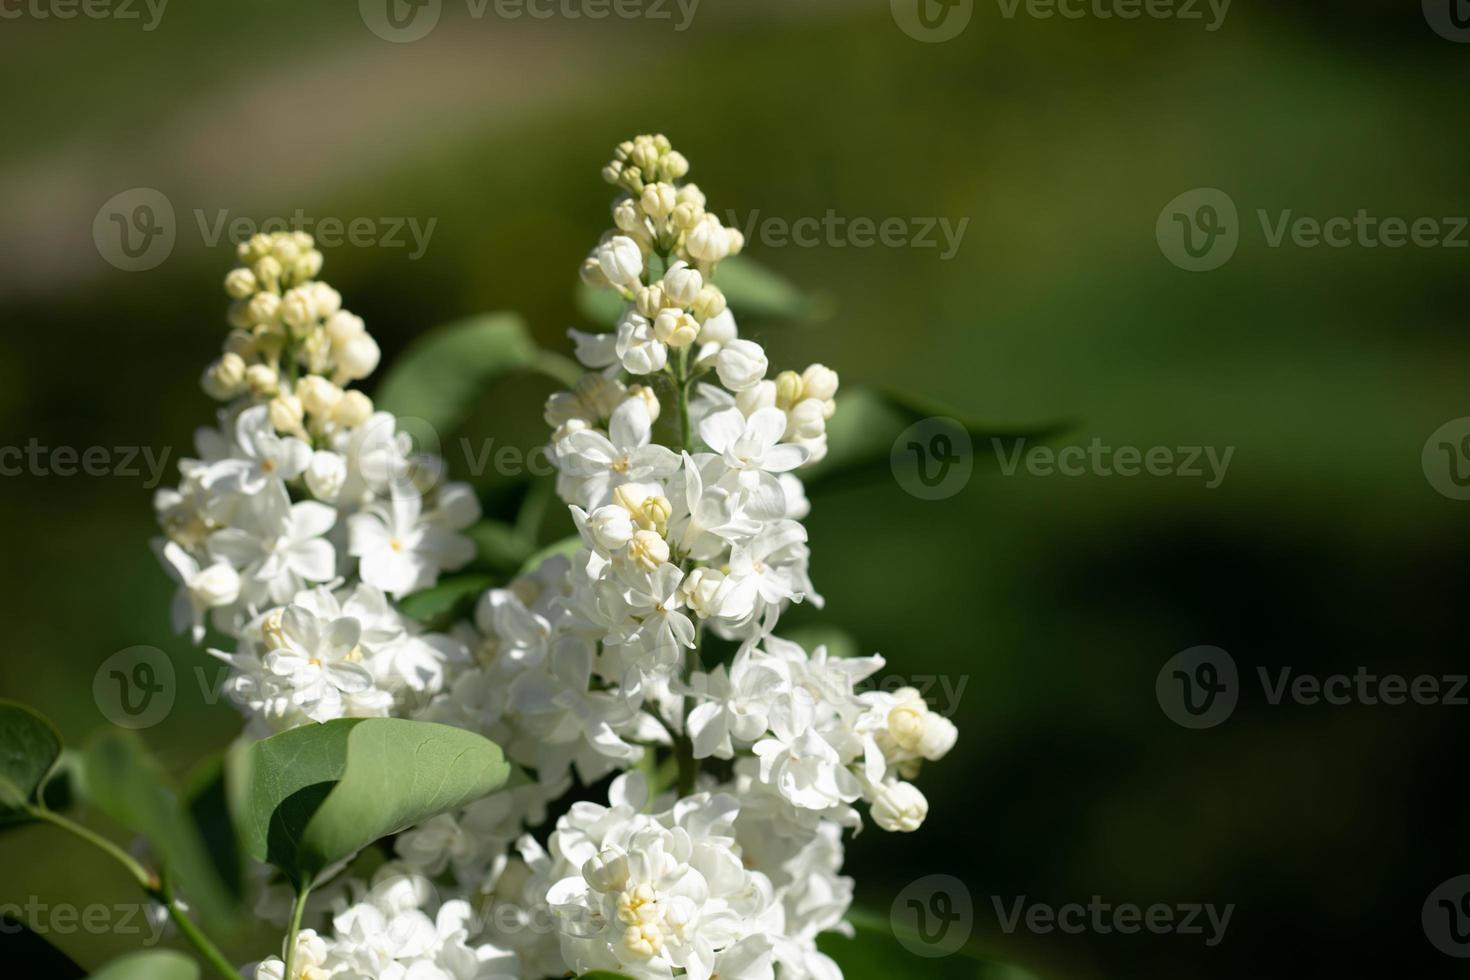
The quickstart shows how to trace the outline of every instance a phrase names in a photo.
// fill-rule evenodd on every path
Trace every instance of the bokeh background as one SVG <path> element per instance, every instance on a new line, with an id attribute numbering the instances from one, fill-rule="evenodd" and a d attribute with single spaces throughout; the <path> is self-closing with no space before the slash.
<path id="1" fill-rule="evenodd" d="M 1436 492 L 1420 460 L 1431 432 L 1469 413 L 1465 247 L 1271 247 L 1256 213 L 1445 219 L 1468 214 L 1470 47 L 1437 34 L 1419 3 L 1235 1 L 1216 31 L 1199 20 L 1035 17 L 977 0 L 967 29 L 944 44 L 909 37 L 886 0 L 703 0 L 685 32 L 669 21 L 475 18 L 453 0 L 430 35 L 411 44 L 383 41 L 352 2 L 169 3 L 159 21 L 37 17 L 34 3 L 1 2 L 0 42 L 0 446 L 168 448 L 170 471 L 212 409 L 196 382 L 224 332 L 222 281 L 234 247 L 201 231 L 220 216 L 432 219 L 428 248 L 329 248 L 325 275 L 384 345 L 385 363 L 430 326 L 487 310 L 518 310 L 543 344 L 565 350 L 565 328 L 587 323 L 574 302 L 577 264 L 606 225 L 609 190 L 597 174 L 616 142 L 639 132 L 668 132 L 721 215 L 969 221 L 956 255 L 935 248 L 750 243 L 748 254 L 823 299 L 824 318 L 748 324 L 779 364 L 829 363 L 845 381 L 908 391 L 1002 430 L 1066 423 L 1048 444 L 1235 448 L 1226 478 L 1005 475 L 983 442 L 961 493 L 927 502 L 882 477 L 821 495 L 809 521 L 825 615 L 901 673 L 945 678 L 962 738 L 951 757 L 925 774 L 931 820 L 911 837 L 865 832 L 849 848 L 861 904 L 882 914 L 903 886 L 933 872 L 961 877 L 973 899 L 975 943 L 1043 979 L 1458 975 L 1420 925 L 1425 896 L 1470 865 L 1459 803 L 1466 707 L 1269 704 L 1255 672 L 1463 674 L 1464 544 L 1470 505 Z M 172 654 L 181 679 L 176 708 L 144 737 L 180 778 L 238 731 L 233 710 L 202 697 L 191 671 L 214 665 L 168 630 L 169 585 L 146 547 L 154 528 L 147 477 L 3 476 L 1 695 L 35 704 L 75 742 L 106 723 L 90 695 L 94 671 L 114 650 L 150 643 Z M 1208 949 L 1201 936 L 1006 933 L 991 901 L 1082 902 L 1234 904 L 1225 941 Z M 0 899 L 132 901 L 125 877 L 43 828 L 0 835 Z M 1201 643 L 1228 649 L 1246 681 L 1233 718 L 1204 732 L 1174 725 L 1155 699 L 1155 678 L 1170 656 Z M 161 190 L 177 212 L 177 244 L 161 266 L 131 273 L 108 264 L 93 239 L 93 218 L 111 196 L 136 186 Z M 1164 255 L 1154 225 L 1170 199 L 1200 186 L 1223 189 L 1240 209 L 1238 250 L 1220 269 L 1188 273 Z M 530 449 L 541 436 L 541 385 L 526 381 L 488 392 L 466 433 Z M 86 967 L 134 947 L 128 936 L 50 936 Z"/>

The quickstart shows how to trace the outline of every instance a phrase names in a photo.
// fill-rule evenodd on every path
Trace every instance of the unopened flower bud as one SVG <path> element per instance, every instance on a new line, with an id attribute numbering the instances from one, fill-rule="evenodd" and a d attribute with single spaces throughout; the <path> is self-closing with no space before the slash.
<path id="1" fill-rule="evenodd" d="M 252 365 L 247 369 L 245 378 L 246 384 L 252 393 L 260 397 L 273 396 L 278 389 L 279 378 L 276 370 L 269 365 L 261 364 Z"/>
<path id="2" fill-rule="evenodd" d="M 664 306 L 665 300 L 665 293 L 660 285 L 656 284 L 637 289 L 635 296 L 635 303 L 639 314 L 650 320 L 655 319 Z"/>
<path id="3" fill-rule="evenodd" d="M 315 375 L 309 375 L 301 380 L 296 387 L 296 392 L 306 413 L 322 418 L 329 417 L 343 396 L 342 390 L 326 378 Z"/>
<path id="4" fill-rule="evenodd" d="M 764 378 L 769 365 L 766 356 L 760 345 L 752 341 L 738 339 L 727 342 L 716 359 L 716 370 L 721 383 L 731 391 L 740 391 L 753 386 Z"/>
<path id="5" fill-rule="evenodd" d="M 202 380 L 202 385 L 206 393 L 212 398 L 222 401 L 228 400 L 239 394 L 245 383 L 247 367 L 242 357 L 230 352 L 226 352 L 208 368 Z"/>
<path id="6" fill-rule="evenodd" d="M 282 274 L 282 265 L 273 255 L 264 255 L 257 260 L 252 267 L 253 274 L 262 289 L 274 289 Z"/>
<path id="7" fill-rule="evenodd" d="M 811 398 L 803 400 L 788 410 L 788 425 L 785 436 L 790 439 L 801 440 L 816 439 L 824 434 L 826 430 L 825 403 Z"/>
<path id="8" fill-rule="evenodd" d="M 316 322 L 317 312 L 312 291 L 301 287 L 290 289 L 280 300 L 280 317 L 297 337 L 303 337 Z"/>
<path id="9" fill-rule="evenodd" d="M 826 400 L 834 398 L 839 386 L 838 373 L 820 364 L 812 364 L 801 374 L 805 390 L 805 397 Z"/>
<path id="10" fill-rule="evenodd" d="M 613 215 L 613 222 L 618 229 L 629 235 L 647 234 L 647 230 L 643 223 L 643 219 L 639 212 L 637 205 L 631 200 L 623 200 L 614 206 Z"/>
<path id="11" fill-rule="evenodd" d="M 248 302 L 248 315 L 251 322 L 255 324 L 268 324 L 275 321 L 277 314 L 280 310 L 282 301 L 280 296 L 269 292 L 258 292 Z"/>
<path id="12" fill-rule="evenodd" d="M 604 274 L 611 283 L 631 289 L 639 284 L 643 269 L 643 259 L 641 250 L 634 240 L 625 236 L 616 236 L 597 248 L 597 258 Z"/>
<path id="13" fill-rule="evenodd" d="M 778 374 L 775 380 L 776 392 L 776 406 L 785 410 L 789 409 L 802 399 L 803 383 L 801 376 L 793 371 L 787 370 Z"/>
<path id="14" fill-rule="evenodd" d="M 368 377 L 377 368 L 381 355 L 379 346 L 371 336 L 365 332 L 348 341 L 340 350 L 336 350 L 336 362 L 340 374 L 347 380 L 355 380 Z"/>
<path id="15" fill-rule="evenodd" d="M 281 393 L 271 400 L 268 407 L 268 417 L 272 426 L 280 433 L 293 434 L 301 431 L 304 418 L 302 402 L 298 397 Z"/>
<path id="16" fill-rule="evenodd" d="M 285 636 L 283 624 L 284 608 L 276 608 L 267 613 L 261 622 L 261 631 L 263 643 L 267 650 L 284 649 L 288 644 Z"/>
<path id="17" fill-rule="evenodd" d="M 636 397 L 642 400 L 648 412 L 650 422 L 657 422 L 661 411 L 661 407 L 658 397 L 651 387 L 643 385 L 634 385 L 629 387 L 627 393 L 627 397 Z"/>
<path id="18" fill-rule="evenodd" d="M 342 300 L 340 293 L 335 289 L 325 283 L 317 282 L 310 284 L 309 293 L 312 297 L 314 310 L 317 317 L 324 318 L 332 316 L 341 310 Z"/>
<path id="19" fill-rule="evenodd" d="M 723 292 L 717 287 L 712 284 L 705 284 L 693 304 L 693 313 L 702 323 L 723 314 L 727 311 L 727 301 Z"/>
<path id="20" fill-rule="evenodd" d="M 929 761 L 936 761 L 948 753 L 957 740 L 957 728 L 950 719 L 930 711 L 924 718 L 923 732 L 917 747 L 917 752 Z"/>
<path id="21" fill-rule="evenodd" d="M 666 182 L 646 185 L 640 198 L 640 205 L 644 213 L 657 222 L 663 222 L 670 214 L 677 204 L 677 196 L 675 188 Z"/>
<path id="22" fill-rule="evenodd" d="M 748 388 L 738 392 L 735 399 L 736 405 L 744 415 L 748 417 L 763 408 L 776 408 L 776 383 L 769 380 L 762 380 Z"/>
<path id="23" fill-rule="evenodd" d="M 255 340 L 246 329 L 233 329 L 227 336 L 222 349 L 227 353 L 233 353 L 243 358 L 252 355 L 255 351 Z"/>
<path id="24" fill-rule="evenodd" d="M 371 399 L 358 390 L 350 390 L 345 392 L 333 411 L 332 420 L 340 425 L 350 428 L 360 425 L 372 416 L 373 406 Z"/>
<path id="25" fill-rule="evenodd" d="M 654 322 L 654 334 L 657 339 L 675 349 L 686 347 L 693 343 L 700 333 L 700 324 L 690 315 L 674 308 L 661 310 Z"/>
<path id="26" fill-rule="evenodd" d="M 922 792 L 910 783 L 896 781 L 883 784 L 876 789 L 871 805 L 871 815 L 880 828 L 894 832 L 913 832 L 921 826 L 928 813 L 928 803 Z"/>
<path id="27" fill-rule="evenodd" d="M 670 151 L 664 157 L 661 164 L 662 171 L 667 178 L 671 180 L 681 179 L 688 174 L 690 166 L 686 157 L 677 151 Z"/>
<path id="28" fill-rule="evenodd" d="M 298 281 L 304 281 L 311 280 L 320 273 L 324 262 L 324 257 L 320 251 L 313 249 L 302 254 L 296 261 L 294 267 L 294 278 Z"/>
<path id="29" fill-rule="evenodd" d="M 347 478 L 347 466 L 343 457 L 334 452 L 319 450 L 313 454 L 304 474 L 304 479 L 308 489 L 317 500 L 334 504 Z"/>
<path id="30" fill-rule="evenodd" d="M 344 346 L 351 340 L 365 332 L 365 326 L 361 318 L 347 311 L 339 311 L 327 319 L 325 326 L 327 335 L 334 346 Z"/>
<path id="31" fill-rule="evenodd" d="M 263 233 L 255 233 L 247 241 L 240 243 L 237 247 L 237 254 L 241 262 L 251 265 L 270 253 L 272 245 L 271 237 Z"/>
<path id="32" fill-rule="evenodd" d="M 662 280 L 664 291 L 671 301 L 681 307 L 692 307 L 699 298 L 704 286 L 703 277 L 699 271 L 682 262 L 676 262 L 670 268 Z"/>
<path id="33" fill-rule="evenodd" d="M 711 618 L 719 614 L 718 596 L 725 580 L 724 574 L 717 569 L 706 567 L 698 567 L 689 572 L 680 586 L 680 592 L 687 606 L 702 618 Z"/>
<path id="34" fill-rule="evenodd" d="M 589 256 L 583 263 L 580 270 L 581 281 L 592 288 L 604 288 L 610 285 L 595 257 Z"/>
<path id="35" fill-rule="evenodd" d="M 701 206 L 690 202 L 681 202 L 675 208 L 671 215 L 673 225 L 681 231 L 688 232 L 695 228 L 704 217 L 704 211 Z"/>
<path id="36" fill-rule="evenodd" d="M 637 530 L 628 543 L 628 557 L 637 565 L 647 571 L 652 571 L 669 560 L 670 553 L 668 544 L 657 532 L 649 530 Z"/>
<path id="37" fill-rule="evenodd" d="M 232 299 L 244 299 L 254 294 L 259 288 L 254 274 L 249 268 L 237 267 L 229 272 L 225 279 L 225 291 Z"/>
<path id="38" fill-rule="evenodd" d="M 584 878 L 590 887 L 597 891 L 605 894 L 621 891 L 629 880 L 629 866 L 626 856 L 610 847 L 584 862 L 581 870 Z"/>
<path id="39" fill-rule="evenodd" d="M 730 240 L 725 229 L 714 215 L 706 213 L 700 221 L 686 233 L 686 250 L 696 261 L 706 264 L 715 264 L 730 254 Z"/>
<path id="40" fill-rule="evenodd" d="M 633 536 L 635 530 L 632 519 L 628 511 L 620 506 L 609 504 L 594 511 L 588 516 L 587 523 L 588 532 L 599 547 L 606 552 L 616 552 L 629 543 Z"/>

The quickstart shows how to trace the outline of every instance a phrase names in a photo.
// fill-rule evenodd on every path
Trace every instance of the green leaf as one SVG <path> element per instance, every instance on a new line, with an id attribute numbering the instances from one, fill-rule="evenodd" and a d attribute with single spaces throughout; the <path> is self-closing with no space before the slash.
<path id="1" fill-rule="evenodd" d="M 575 304 L 579 313 L 592 323 L 606 329 L 611 329 L 620 318 L 626 305 L 625 301 L 612 289 L 592 287 L 579 280 L 575 294 Z"/>
<path id="2" fill-rule="evenodd" d="M 464 532 L 475 543 L 477 554 L 475 566 L 500 571 L 516 571 L 534 551 L 534 542 L 517 527 L 496 520 L 482 520 Z"/>
<path id="3" fill-rule="evenodd" d="M 1016 967 L 983 958 L 969 944 L 945 955 L 921 956 L 906 948 L 894 931 L 895 927 L 887 918 L 871 912 L 854 910 L 846 917 L 855 926 L 855 936 L 851 939 L 836 933 L 825 933 L 818 937 L 819 948 L 837 962 L 846 980 L 889 980 L 894 977 L 922 976 L 929 980 L 1037 980 L 1033 975 Z M 914 933 L 904 937 L 913 947 L 924 948 L 929 945 Z"/>
<path id="4" fill-rule="evenodd" d="M 538 349 L 521 320 L 512 314 L 492 313 L 442 326 L 418 338 L 397 360 L 377 387 L 376 405 L 398 416 L 425 421 L 441 438 L 450 434 L 464 421 L 477 399 L 491 382 L 508 373 L 520 371 L 546 374 L 565 384 L 573 383 L 581 372 L 568 358 Z"/>
<path id="5" fill-rule="evenodd" d="M 968 437 L 973 460 L 996 459 L 996 452 L 1011 452 L 1018 441 L 1041 440 L 1065 431 L 1071 423 L 1057 422 L 1031 427 L 1008 427 L 983 424 L 966 418 L 963 414 L 913 396 L 862 387 L 841 389 L 837 397 L 837 414 L 827 423 L 828 455 L 820 462 L 799 472 L 809 491 L 820 492 L 881 478 L 893 479 L 893 446 L 910 427 L 929 419 L 949 419 L 959 424 Z"/>
<path id="6" fill-rule="evenodd" d="M 782 637 L 797 643 L 809 652 L 820 646 L 825 646 L 829 655 L 844 658 L 860 657 L 861 652 L 857 641 L 847 632 L 839 628 L 824 624 L 808 624 L 782 630 Z"/>
<path id="7" fill-rule="evenodd" d="M 497 582 L 493 576 L 476 573 L 467 573 L 444 578 L 433 587 L 407 596 L 399 604 L 399 611 L 434 630 L 445 628 L 472 610 L 479 596 Z"/>
<path id="8" fill-rule="evenodd" d="M 570 556 L 576 553 L 583 545 L 580 535 L 571 535 L 537 551 L 523 564 L 518 573 L 522 575 L 532 572 L 544 561 L 555 556 Z"/>
<path id="9" fill-rule="evenodd" d="M 246 884 L 244 859 L 229 811 L 225 781 L 223 753 L 215 753 L 196 767 L 188 782 L 185 794 L 188 812 L 205 845 L 206 852 L 216 873 L 230 896 L 238 903 L 243 898 Z"/>
<path id="10" fill-rule="evenodd" d="M 721 261 L 715 271 L 714 282 L 726 295 L 730 307 L 737 319 L 816 320 L 830 314 L 831 302 L 825 298 L 808 294 L 777 273 L 746 256 L 740 255 Z"/>
<path id="11" fill-rule="evenodd" d="M 62 743 L 59 733 L 49 721 L 32 709 L 14 701 L 0 700 L 0 823 L 18 822 L 27 819 L 21 809 L 25 804 L 34 802 L 37 791 L 61 755 Z"/>
<path id="12" fill-rule="evenodd" d="M 78 755 L 77 778 L 79 795 L 116 822 L 146 838 L 184 899 L 216 928 L 229 929 L 235 902 L 217 872 L 197 827 L 160 766 L 151 758 L 138 735 L 132 731 L 114 730 L 97 735 Z"/>
<path id="13" fill-rule="evenodd" d="M 184 954 L 167 950 L 157 950 L 126 955 L 113 961 L 91 975 L 89 980 L 198 980 L 201 974 L 198 965 Z"/>
<path id="14" fill-rule="evenodd" d="M 381 838 L 482 797 L 504 785 L 510 771 L 497 745 L 474 733 L 443 725 L 399 719 L 341 719 L 322 724 L 304 726 L 233 750 L 227 762 L 231 808 L 247 854 L 280 868 L 299 887 L 308 886 L 323 869 Z"/>

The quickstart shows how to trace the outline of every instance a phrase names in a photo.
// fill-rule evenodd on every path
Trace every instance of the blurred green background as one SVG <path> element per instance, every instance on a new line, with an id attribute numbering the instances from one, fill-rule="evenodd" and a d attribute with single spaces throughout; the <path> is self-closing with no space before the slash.
<path id="1" fill-rule="evenodd" d="M 960 37 L 931 45 L 904 34 L 886 2 L 704 0 L 687 32 L 666 21 L 472 18 L 454 1 L 426 39 L 394 45 L 368 31 L 355 3 L 174 3 L 150 32 L 139 21 L 38 18 L 0 20 L 4 137 L 0 154 L 0 446 L 168 447 L 170 472 L 212 410 L 196 379 L 220 344 L 231 243 L 208 243 L 196 215 L 406 218 L 436 222 L 427 249 L 328 248 L 325 275 L 383 344 L 385 364 L 428 327 L 485 310 L 520 311 L 543 344 L 565 350 L 578 263 L 606 225 L 610 192 L 597 175 L 617 141 L 643 131 L 669 133 L 720 215 L 969 220 L 960 249 L 749 244 L 748 254 L 831 301 L 832 316 L 810 324 L 747 323 L 779 366 L 824 361 L 844 380 L 916 393 L 1002 429 L 1071 420 L 1052 445 L 1235 447 L 1226 479 L 1004 475 L 983 443 L 964 491 L 943 501 L 916 500 L 890 477 L 819 497 L 809 522 L 825 615 L 904 675 L 939 674 L 958 687 L 959 747 L 921 781 L 933 811 L 917 835 L 860 834 L 848 852 L 862 904 L 881 913 L 908 881 L 942 871 L 967 883 L 979 945 L 1043 978 L 1457 975 L 1423 935 L 1420 907 L 1435 885 L 1470 868 L 1458 804 L 1465 707 L 1269 705 L 1254 671 L 1464 673 L 1463 549 L 1470 505 L 1437 494 L 1420 466 L 1424 442 L 1445 421 L 1468 415 L 1464 248 L 1271 247 L 1256 215 L 1446 217 L 1469 214 L 1470 137 L 1458 104 L 1470 78 L 1470 50 L 1432 32 L 1418 4 L 1235 2 L 1218 31 L 1181 19 L 1040 19 L 981 2 Z M 136 643 L 167 649 L 181 676 L 175 711 L 144 737 L 178 775 L 236 733 L 235 712 L 202 697 L 192 669 L 214 663 L 168 630 L 169 585 L 146 547 L 155 529 L 144 477 L 0 477 L 5 640 L 0 695 L 35 704 L 75 742 L 105 723 L 89 693 L 99 663 Z M 1200 936 L 1005 933 L 991 900 L 1235 904 L 1225 941 L 1208 949 Z M 131 901 L 126 879 L 44 828 L 0 835 L 0 900 Z M 1208 732 L 1176 727 L 1155 701 L 1155 676 L 1171 655 L 1201 643 L 1228 649 L 1248 679 L 1235 717 Z M 125 273 L 104 261 L 92 239 L 93 216 L 113 194 L 142 185 L 165 193 L 178 215 L 178 244 L 157 269 Z M 1205 274 L 1175 268 L 1154 237 L 1164 204 L 1197 186 L 1224 189 L 1240 209 L 1240 246 L 1227 265 Z M 542 437 L 540 384 L 525 381 L 490 392 L 466 433 L 529 449 Z M 50 936 L 86 967 L 135 946 L 131 937 Z"/>

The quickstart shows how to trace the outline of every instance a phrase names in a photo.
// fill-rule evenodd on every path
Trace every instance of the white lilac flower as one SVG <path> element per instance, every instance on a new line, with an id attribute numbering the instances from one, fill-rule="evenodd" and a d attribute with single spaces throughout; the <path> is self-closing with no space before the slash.
<path id="1" fill-rule="evenodd" d="M 478 513 L 424 514 L 422 496 L 412 487 L 396 488 L 389 501 L 372 506 L 349 518 L 349 553 L 358 558 L 362 580 L 397 598 L 433 585 L 442 571 L 459 569 L 474 557 L 473 544 L 457 532 L 468 526 Z"/>

